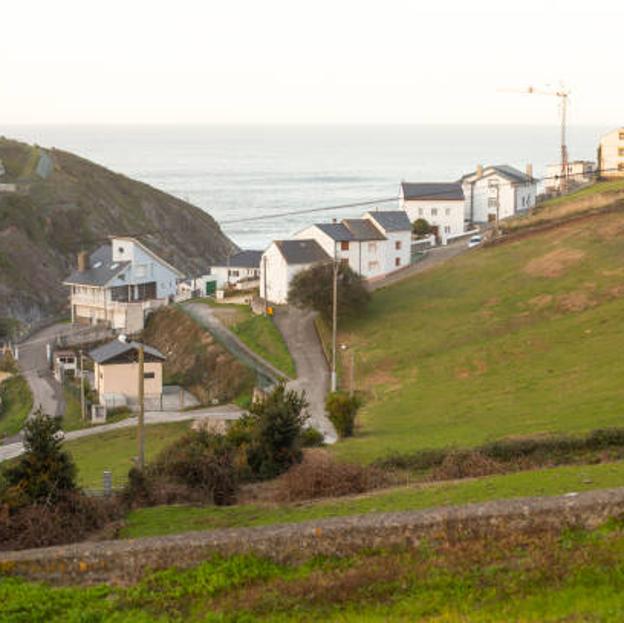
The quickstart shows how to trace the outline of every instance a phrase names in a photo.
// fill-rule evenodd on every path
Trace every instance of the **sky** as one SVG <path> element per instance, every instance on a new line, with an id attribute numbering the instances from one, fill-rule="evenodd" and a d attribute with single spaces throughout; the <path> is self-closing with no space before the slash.
<path id="1" fill-rule="evenodd" d="M 550 124 L 558 122 L 557 99 L 505 91 L 533 86 L 557 89 L 562 81 L 570 91 L 570 122 L 578 124 L 622 125 L 624 121 L 623 39 L 624 3 L 620 0 L 523 0 L 515 3 L 502 0 L 355 0 L 109 0 L 95 3 L 82 0 L 34 0 L 3 4 L 0 40 L 0 120 L 1 124 L 180 123 L 232 124 L 245 123 L 487 123 Z"/>

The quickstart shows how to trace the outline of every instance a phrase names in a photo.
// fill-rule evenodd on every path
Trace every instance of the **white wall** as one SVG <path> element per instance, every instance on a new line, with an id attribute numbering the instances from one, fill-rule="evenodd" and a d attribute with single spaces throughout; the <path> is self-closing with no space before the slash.
<path id="1" fill-rule="evenodd" d="M 612 131 L 603 137 L 600 142 L 601 160 L 598 167 L 604 172 L 600 174 L 604 177 L 624 177 L 624 127 Z"/>
<path id="2" fill-rule="evenodd" d="M 431 225 L 438 227 L 438 233 L 444 245 L 446 241 L 449 236 L 459 235 L 464 232 L 464 213 L 465 209 L 463 200 L 402 200 L 400 205 L 402 209 L 406 211 L 409 219 L 411 223 L 420 218 L 424 219 Z"/>

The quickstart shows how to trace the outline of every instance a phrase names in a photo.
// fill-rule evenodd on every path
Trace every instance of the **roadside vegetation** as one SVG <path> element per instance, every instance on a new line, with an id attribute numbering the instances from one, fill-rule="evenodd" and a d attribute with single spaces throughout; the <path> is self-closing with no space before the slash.
<path id="1" fill-rule="evenodd" d="M 134 586 L 117 588 L 103 585 L 94 587 L 56 588 L 7 577 L 0 585 L 0 621 L 37 623 L 60 621 L 170 622 L 300 621 L 481 621 L 561 621 L 565 620 L 620 621 L 624 616 L 624 534 L 618 522 L 611 522 L 593 531 L 542 532 L 483 540 L 451 541 L 442 548 L 426 542 L 413 549 L 376 550 L 345 558 L 323 557 L 298 565 L 281 564 L 255 556 L 215 557 L 192 569 L 151 573 Z"/>
<path id="2" fill-rule="evenodd" d="M 23 427 L 32 409 L 33 403 L 32 395 L 27 382 L 21 374 L 15 374 L 0 383 L 0 437 L 13 435 L 19 432 Z"/>

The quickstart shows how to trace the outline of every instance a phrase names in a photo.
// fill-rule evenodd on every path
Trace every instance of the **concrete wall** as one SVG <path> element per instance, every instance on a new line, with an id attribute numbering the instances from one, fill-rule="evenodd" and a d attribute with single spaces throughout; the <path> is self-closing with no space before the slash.
<path id="1" fill-rule="evenodd" d="M 110 364 L 101 365 L 96 363 L 94 367 L 95 387 L 101 399 L 106 394 L 118 394 L 134 398 L 138 397 L 138 363 Z M 144 366 L 144 374 L 154 374 L 154 378 L 144 378 L 144 392 L 146 396 L 159 396 L 162 392 L 162 362 L 146 362 Z"/>
<path id="2" fill-rule="evenodd" d="M 252 553 L 281 562 L 300 562 L 315 556 L 347 556 L 370 548 L 416 547 L 425 540 L 431 546 L 483 537 L 492 540 L 504 535 L 556 531 L 569 527 L 596 528 L 612 517 L 620 516 L 624 511 L 624 488 L 555 497 L 515 499 L 463 506 L 395 513 L 381 513 L 254 528 L 227 529 L 121 541 L 101 541 L 15 552 L 0 553 L 0 573 L 58 584 L 133 583 L 150 570 L 191 567 L 217 554 L 226 555 Z"/>

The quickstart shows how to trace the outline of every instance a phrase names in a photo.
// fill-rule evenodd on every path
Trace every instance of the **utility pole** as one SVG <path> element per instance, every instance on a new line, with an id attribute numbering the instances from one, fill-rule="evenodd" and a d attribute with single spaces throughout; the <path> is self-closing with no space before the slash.
<path id="1" fill-rule="evenodd" d="M 496 191 L 496 211 L 495 234 L 498 238 L 500 232 L 499 228 L 500 208 L 500 187 L 498 182 L 495 187 Z"/>
<path id="2" fill-rule="evenodd" d="M 267 285 L 267 259 L 266 254 L 263 258 L 263 265 L 264 285 L 263 289 L 264 305 L 264 313 L 266 317 L 268 314 Z"/>
<path id="3" fill-rule="evenodd" d="M 83 421 L 86 419 L 85 408 L 85 402 L 84 379 L 84 373 L 83 352 L 84 351 L 80 350 L 80 389 L 81 411 L 81 418 Z"/>
<path id="4" fill-rule="evenodd" d="M 143 470 L 145 465 L 144 446 L 144 349 L 143 344 L 140 344 L 138 351 L 138 391 L 139 409 L 137 434 L 138 448 L 138 461 L 137 463 L 138 469 Z"/>
<path id="5" fill-rule="evenodd" d="M 355 393 L 355 351 L 352 345 L 351 350 L 351 356 L 350 379 L 350 393 L 352 397 Z"/>
<path id="6" fill-rule="evenodd" d="M 337 318 L 338 274 L 339 262 L 337 256 L 337 243 L 335 243 L 334 259 L 333 264 L 333 287 L 332 310 L 332 355 L 331 378 L 331 391 L 335 392 L 337 388 L 336 368 L 337 348 Z"/>

